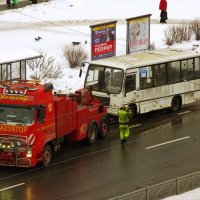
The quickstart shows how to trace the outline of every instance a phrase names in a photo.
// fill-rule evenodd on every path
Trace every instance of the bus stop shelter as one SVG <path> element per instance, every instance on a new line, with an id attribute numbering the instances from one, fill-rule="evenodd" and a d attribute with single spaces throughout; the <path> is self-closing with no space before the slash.
<path id="1" fill-rule="evenodd" d="M 18 50 L 13 50 L 2 52 L 0 52 L 0 82 L 5 81 L 20 79 L 25 80 L 27 79 L 27 61 L 34 59 L 41 58 L 42 56 L 42 54 L 32 49 L 20 49 Z"/>

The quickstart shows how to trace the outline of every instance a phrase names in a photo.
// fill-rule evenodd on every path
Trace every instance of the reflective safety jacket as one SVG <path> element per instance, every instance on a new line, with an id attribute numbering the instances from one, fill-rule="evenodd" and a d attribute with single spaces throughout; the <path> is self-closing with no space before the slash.
<path id="1" fill-rule="evenodd" d="M 131 115 L 131 111 L 128 109 L 121 108 L 118 110 L 119 124 L 128 124 L 129 123 L 129 119 Z"/>

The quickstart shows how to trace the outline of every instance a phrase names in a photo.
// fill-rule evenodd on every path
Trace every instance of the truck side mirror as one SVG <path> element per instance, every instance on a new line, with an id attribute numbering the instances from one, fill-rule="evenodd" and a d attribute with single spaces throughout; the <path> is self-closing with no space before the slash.
<path id="1" fill-rule="evenodd" d="M 46 114 L 45 109 L 45 105 L 40 105 L 37 110 L 38 111 L 37 116 L 37 117 L 40 122 L 40 123 L 44 123 L 44 121 Z"/>

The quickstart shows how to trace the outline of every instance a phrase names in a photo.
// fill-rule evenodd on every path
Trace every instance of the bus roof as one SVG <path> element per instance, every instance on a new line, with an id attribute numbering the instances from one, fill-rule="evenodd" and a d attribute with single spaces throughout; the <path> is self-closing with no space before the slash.
<path id="1" fill-rule="evenodd" d="M 125 70 L 130 68 L 134 68 L 152 65 L 160 63 L 162 63 L 174 61 L 182 59 L 188 59 L 188 58 L 200 56 L 200 53 L 192 50 L 176 49 L 171 49 L 167 48 L 165 49 L 160 49 L 152 50 L 144 52 L 138 52 L 131 54 L 120 56 L 112 57 L 93 61 L 89 64 L 101 65 L 105 66 L 118 68 L 123 69 Z"/>
<path id="2" fill-rule="evenodd" d="M 0 64 L 3 64 L 15 62 L 23 60 L 27 60 L 37 58 L 42 57 L 42 54 L 32 49 L 28 49 L 29 48 L 25 49 L 13 50 L 8 51 L 0 52 Z"/>

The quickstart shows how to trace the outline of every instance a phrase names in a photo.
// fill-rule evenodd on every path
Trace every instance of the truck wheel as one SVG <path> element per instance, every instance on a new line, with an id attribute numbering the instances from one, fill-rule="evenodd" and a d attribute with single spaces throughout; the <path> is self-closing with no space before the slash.
<path id="1" fill-rule="evenodd" d="M 47 144 L 47 146 L 46 144 L 43 150 L 43 156 L 42 165 L 44 166 L 48 166 L 50 163 L 52 159 L 52 150 L 51 146 Z"/>
<path id="2" fill-rule="evenodd" d="M 176 97 L 173 98 L 171 104 L 171 109 L 169 109 L 173 112 L 175 112 L 181 109 L 181 103 L 182 105 L 181 101 L 181 97 L 176 96 Z"/>
<path id="3" fill-rule="evenodd" d="M 109 128 L 109 122 L 107 118 L 106 117 L 102 117 L 101 122 L 100 120 L 99 131 L 99 137 L 101 138 L 105 138 L 107 135 Z"/>
<path id="4" fill-rule="evenodd" d="M 94 144 L 96 142 L 97 138 L 97 136 L 98 132 L 97 127 L 95 123 L 92 123 L 89 127 L 87 137 L 87 142 L 90 144 Z"/>

